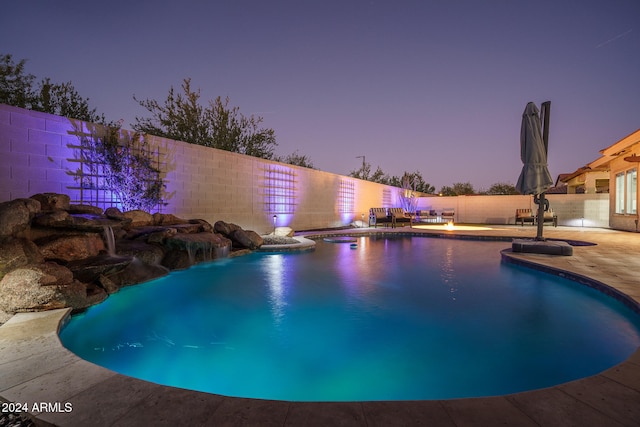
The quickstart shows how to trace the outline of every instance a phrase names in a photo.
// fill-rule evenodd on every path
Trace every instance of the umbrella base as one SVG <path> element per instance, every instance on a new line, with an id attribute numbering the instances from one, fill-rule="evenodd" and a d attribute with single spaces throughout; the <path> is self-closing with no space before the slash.
<path id="1" fill-rule="evenodd" d="M 566 242 L 562 241 L 544 241 L 538 240 L 514 239 L 512 243 L 512 252 L 529 253 L 569 256 L 573 255 L 573 247 Z"/>

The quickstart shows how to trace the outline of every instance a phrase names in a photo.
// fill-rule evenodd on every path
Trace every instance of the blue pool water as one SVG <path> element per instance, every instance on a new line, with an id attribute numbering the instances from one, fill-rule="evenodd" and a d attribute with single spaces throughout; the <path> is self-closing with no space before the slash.
<path id="1" fill-rule="evenodd" d="M 368 238 L 358 238 L 356 250 L 349 244 L 318 242 L 315 251 L 302 253 L 260 253 L 212 262 L 123 290 L 71 320 L 61 333 L 62 343 L 79 356 L 120 373 L 162 384 L 225 395 L 297 401 L 341 401 L 437 399 L 497 395 L 545 387 L 592 375 L 623 361 L 640 345 L 640 317 L 618 301 L 572 281 L 501 262 L 499 251 L 510 244 L 420 237 Z"/>

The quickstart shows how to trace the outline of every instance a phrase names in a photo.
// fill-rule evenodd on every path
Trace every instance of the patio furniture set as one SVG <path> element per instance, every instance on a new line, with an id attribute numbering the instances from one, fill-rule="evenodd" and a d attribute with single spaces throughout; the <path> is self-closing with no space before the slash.
<path id="1" fill-rule="evenodd" d="M 522 227 L 526 221 L 533 225 L 537 225 L 537 212 L 533 213 L 532 209 L 516 209 L 515 219 L 517 225 L 519 222 Z M 549 210 L 544 212 L 543 224 L 548 222 L 552 223 L 554 227 L 557 227 L 558 222 L 558 218 L 551 208 Z"/>
<path id="2" fill-rule="evenodd" d="M 390 226 L 393 228 L 407 224 L 411 227 L 417 223 L 448 223 L 453 221 L 456 212 L 452 209 L 445 210 L 438 213 L 434 210 L 418 210 L 413 213 L 406 212 L 403 208 L 371 208 L 369 216 L 369 227 L 374 226 L 375 229 L 379 225 Z"/>

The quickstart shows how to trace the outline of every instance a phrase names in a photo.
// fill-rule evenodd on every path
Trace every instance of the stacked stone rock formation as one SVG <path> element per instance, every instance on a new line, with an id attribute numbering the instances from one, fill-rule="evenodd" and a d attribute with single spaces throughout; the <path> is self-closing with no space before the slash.
<path id="1" fill-rule="evenodd" d="M 196 263 L 235 253 L 257 249 L 263 244 L 258 233 L 219 221 L 215 228 L 202 219 L 185 220 L 169 214 L 134 211 L 122 212 L 116 208 L 103 209 L 86 205 L 72 205 L 67 194 L 43 193 L 27 198 L 0 203 L 0 324 L 16 312 L 35 311 L 67 307 L 79 310 L 100 302 L 124 286 L 140 283 L 166 274 L 171 270 L 187 268 Z"/>

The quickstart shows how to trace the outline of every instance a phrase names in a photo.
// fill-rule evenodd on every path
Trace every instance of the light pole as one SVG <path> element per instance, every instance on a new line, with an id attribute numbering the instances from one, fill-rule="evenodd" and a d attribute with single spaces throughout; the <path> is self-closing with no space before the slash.
<path id="1" fill-rule="evenodd" d="M 365 167 L 365 156 L 363 155 L 361 156 L 356 156 L 356 158 L 362 158 L 362 162 L 361 175 L 360 177 L 361 179 L 365 179 L 364 175 Z"/>

